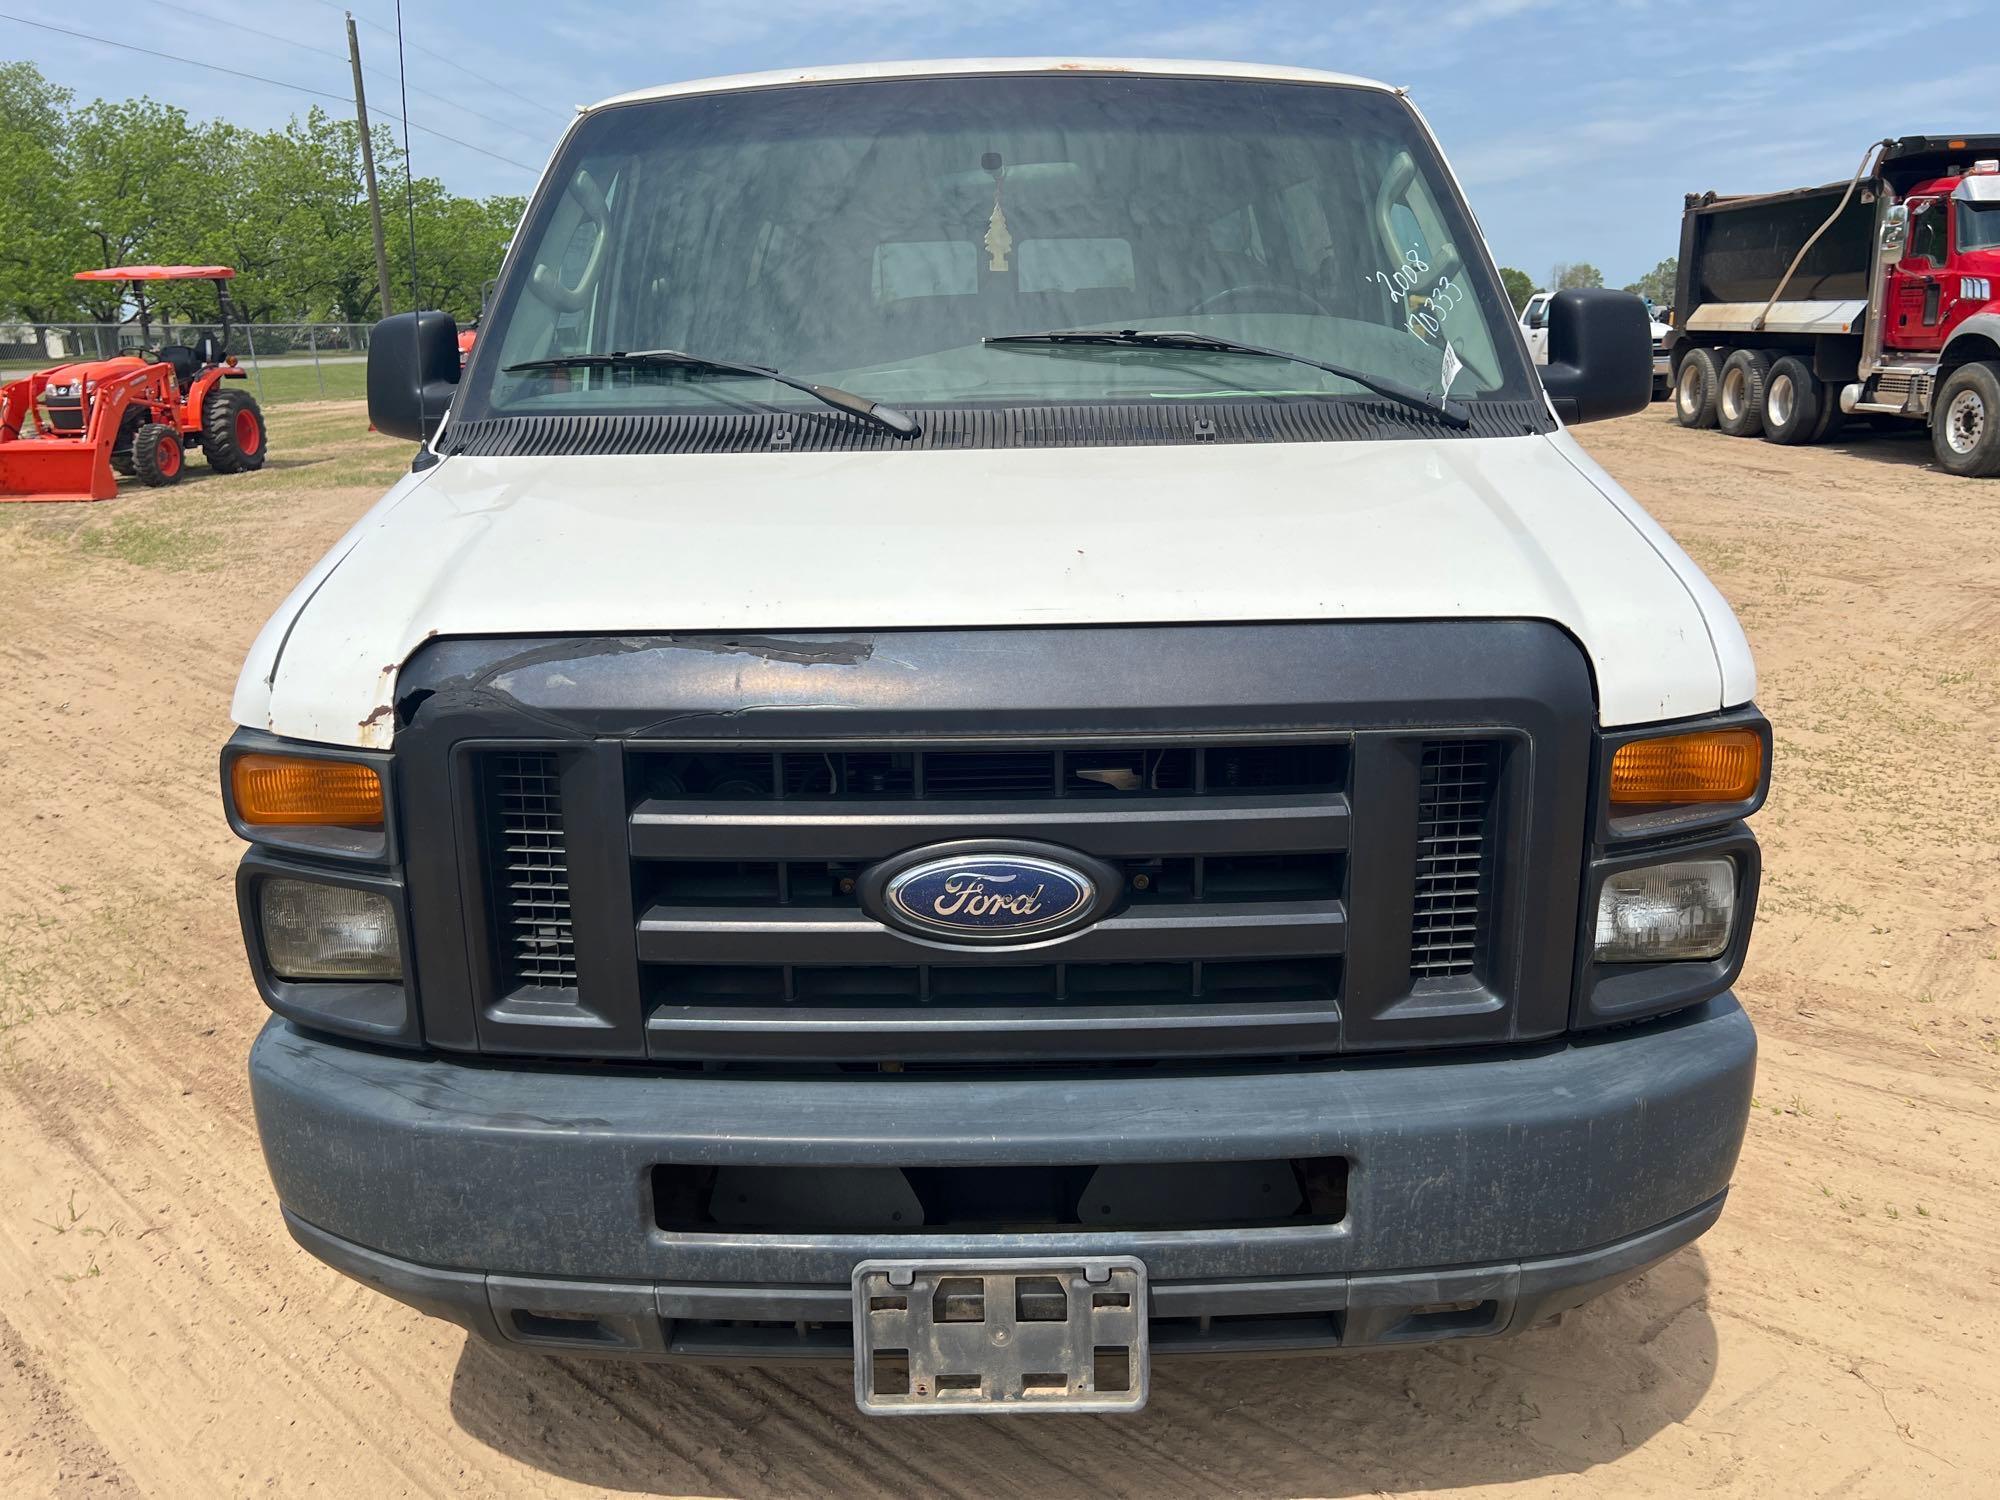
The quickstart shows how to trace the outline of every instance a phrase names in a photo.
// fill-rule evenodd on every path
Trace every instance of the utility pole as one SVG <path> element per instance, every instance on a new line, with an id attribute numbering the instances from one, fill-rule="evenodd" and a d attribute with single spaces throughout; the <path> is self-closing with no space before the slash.
<path id="1" fill-rule="evenodd" d="M 377 270 L 383 318 L 392 313 L 390 282 L 382 217 L 365 95 L 359 46 L 354 17 L 349 11 L 346 15 L 346 28 L 365 179 L 371 217 L 374 252 Z"/>

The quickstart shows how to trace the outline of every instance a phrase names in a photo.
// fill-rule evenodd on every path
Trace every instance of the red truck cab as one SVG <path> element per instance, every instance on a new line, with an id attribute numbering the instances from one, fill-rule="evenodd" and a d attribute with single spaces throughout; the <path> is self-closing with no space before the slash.
<path id="1" fill-rule="evenodd" d="M 1968 318 L 1997 308 L 1993 288 L 2000 279 L 2000 162 L 1982 160 L 1962 176 L 1944 176 L 1914 186 L 1903 201 L 1910 217 L 1903 253 L 1890 270 L 1885 293 L 1884 349 L 1915 352 L 1939 351 Z"/>

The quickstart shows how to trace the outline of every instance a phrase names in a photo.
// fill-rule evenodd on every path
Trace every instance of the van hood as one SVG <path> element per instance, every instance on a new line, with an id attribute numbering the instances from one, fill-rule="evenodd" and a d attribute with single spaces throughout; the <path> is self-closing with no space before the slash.
<path id="1" fill-rule="evenodd" d="M 412 651 L 434 636 L 856 631 L 919 628 L 1528 617 L 1564 626 L 1591 658 L 1605 726 L 1680 718 L 1748 701 L 1755 691 L 1749 651 L 1727 605 L 1684 553 L 1564 432 L 1550 436 L 1300 444 L 672 456 L 449 458 L 395 486 L 297 587 L 254 645 L 232 704 L 237 722 L 308 741 L 385 748 L 391 739 L 396 674 Z"/>

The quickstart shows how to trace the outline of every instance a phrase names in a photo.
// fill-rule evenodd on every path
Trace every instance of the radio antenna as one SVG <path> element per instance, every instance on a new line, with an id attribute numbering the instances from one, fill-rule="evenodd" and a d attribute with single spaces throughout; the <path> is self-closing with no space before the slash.
<path id="1" fill-rule="evenodd" d="M 411 281 L 411 306 L 421 312 L 424 303 L 419 284 L 416 226 L 414 207 L 413 169 L 410 151 L 410 130 L 402 13 L 402 0 L 396 0 L 395 8 L 398 55 L 398 72 L 405 160 L 405 192 L 409 242 L 409 257 Z"/>

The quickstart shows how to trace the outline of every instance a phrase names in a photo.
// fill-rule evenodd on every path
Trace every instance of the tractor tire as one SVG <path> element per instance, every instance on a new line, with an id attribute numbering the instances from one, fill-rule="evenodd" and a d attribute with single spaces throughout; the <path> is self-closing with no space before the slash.
<path id="1" fill-rule="evenodd" d="M 1834 393 L 1816 378 L 1804 360 L 1788 354 L 1771 365 L 1765 389 L 1763 434 L 1767 441 L 1780 445 L 1801 445 L 1813 442 L 1824 432 L 1826 406 L 1831 402 L 1838 408 Z"/>
<path id="2" fill-rule="evenodd" d="M 1765 398 L 1772 357 L 1766 350 L 1737 349 L 1723 363 L 1717 399 L 1717 426 L 1730 436 L 1755 437 L 1761 435 L 1765 418 Z"/>
<path id="3" fill-rule="evenodd" d="M 110 459 L 114 472 L 124 477 L 134 477 L 133 445 L 137 432 L 144 425 L 147 412 L 142 408 L 134 407 L 127 410 L 123 416 Z"/>
<path id="4" fill-rule="evenodd" d="M 1684 357 L 1676 373 L 1674 384 L 1675 418 L 1682 427 L 1695 429 L 1712 428 L 1716 422 L 1716 400 L 1720 369 L 1714 350 L 1695 347 Z"/>
<path id="5" fill-rule="evenodd" d="M 1959 367 L 1944 380 L 1932 407 L 1932 443 L 1939 466 L 1961 477 L 1989 477 L 2000 475 L 2000 362 L 1974 362 Z"/>
<path id="6" fill-rule="evenodd" d="M 215 389 L 204 404 L 202 420 L 202 444 L 208 467 L 220 474 L 259 470 L 265 462 L 267 433 L 259 405 L 247 392 L 233 389 Z"/>
<path id="7" fill-rule="evenodd" d="M 141 427 L 135 436 L 132 451 L 134 474 L 145 484 L 151 487 L 168 486 L 179 482 L 184 466 L 184 456 L 178 434 L 173 427 L 165 424 L 149 423 Z"/>

